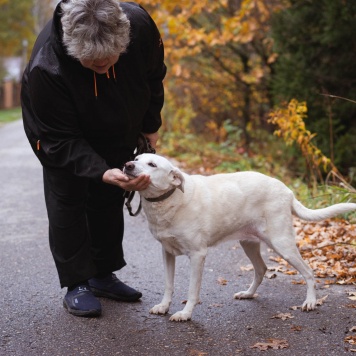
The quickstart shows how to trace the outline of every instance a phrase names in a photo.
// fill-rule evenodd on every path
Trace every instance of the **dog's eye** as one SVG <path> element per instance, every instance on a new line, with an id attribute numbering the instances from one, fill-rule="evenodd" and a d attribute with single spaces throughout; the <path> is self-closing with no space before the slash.
<path id="1" fill-rule="evenodd" d="M 156 164 L 155 164 L 151 162 L 147 164 L 151 167 L 155 167 L 153 168 L 157 167 Z"/>

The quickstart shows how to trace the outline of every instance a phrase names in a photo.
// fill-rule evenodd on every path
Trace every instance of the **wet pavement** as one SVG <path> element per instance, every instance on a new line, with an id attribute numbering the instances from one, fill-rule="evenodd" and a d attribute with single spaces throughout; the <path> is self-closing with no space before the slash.
<path id="1" fill-rule="evenodd" d="M 41 167 L 31 150 L 23 132 L 21 120 L 0 127 L 0 355 L 146 355 L 153 356 L 168 355 L 254 355 L 258 354 L 295 355 L 351 355 L 356 347 L 344 342 L 346 336 L 356 334 L 348 330 L 356 324 L 356 309 L 350 307 L 356 303 L 348 299 L 347 291 L 356 291 L 355 286 L 335 286 L 325 289 L 323 283 L 318 284 L 318 298 L 328 296 L 324 304 L 313 312 L 305 313 L 289 308 L 300 304 L 305 300 L 306 290 L 304 285 L 292 284 L 292 280 L 300 280 L 301 276 L 287 276 L 278 272 L 275 279 L 265 278 L 258 291 L 258 297 L 252 300 L 234 300 L 232 294 L 247 287 L 253 276 L 253 271 L 242 271 L 241 267 L 250 264 L 240 247 L 230 242 L 211 248 L 205 264 L 201 298 L 202 303 L 195 308 L 192 321 L 181 323 L 169 322 L 169 316 L 149 315 L 148 310 L 160 301 L 163 290 L 163 274 L 160 244 L 153 239 L 148 230 L 144 214 L 137 217 L 126 217 L 125 250 L 127 266 L 117 274 L 124 281 L 142 291 L 143 297 L 140 302 L 131 304 L 102 299 L 103 313 L 100 318 L 92 319 L 75 317 L 67 313 L 61 305 L 65 290 L 60 289 L 56 270 L 49 250 L 47 236 L 47 222 L 42 187 L 42 172 Z M 182 301 L 186 299 L 189 260 L 180 256 L 177 260 L 175 294 L 171 309 L 172 313 L 182 308 Z M 289 347 L 284 349 L 261 351 L 250 346 L 272 339 L 287 340 Z M 290 313 L 293 318 L 285 320 L 272 318 L 279 313 Z M 276 264 L 268 259 L 272 252 L 264 251 L 264 256 L 268 266 Z"/>

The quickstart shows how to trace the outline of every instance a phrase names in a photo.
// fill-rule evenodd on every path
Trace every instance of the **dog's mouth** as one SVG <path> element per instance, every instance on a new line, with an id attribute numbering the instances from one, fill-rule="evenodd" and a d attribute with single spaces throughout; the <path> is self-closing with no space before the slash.
<path id="1" fill-rule="evenodd" d="M 137 177 L 137 173 L 135 173 L 135 166 L 133 162 L 128 162 L 124 165 L 123 169 L 123 173 L 130 179 L 133 179 Z"/>
<path id="2" fill-rule="evenodd" d="M 133 172 L 128 172 L 124 167 L 123 172 L 129 179 L 133 179 L 136 178 L 136 175 L 133 174 Z"/>

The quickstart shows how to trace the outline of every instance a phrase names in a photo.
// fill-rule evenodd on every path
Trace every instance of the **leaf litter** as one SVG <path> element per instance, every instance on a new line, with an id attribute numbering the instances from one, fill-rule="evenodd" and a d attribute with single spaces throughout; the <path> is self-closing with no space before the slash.
<path id="1" fill-rule="evenodd" d="M 275 339 L 271 338 L 266 340 L 268 341 L 266 342 L 259 342 L 252 346 L 249 347 L 252 348 L 256 348 L 260 350 L 261 351 L 265 351 L 269 349 L 276 349 L 274 350 L 288 348 L 289 346 L 287 340 L 281 339 Z"/>
<path id="2" fill-rule="evenodd" d="M 294 217 L 294 227 L 297 235 L 296 242 L 301 254 L 303 258 L 309 265 L 313 269 L 315 277 L 325 279 L 323 284 L 356 285 L 356 226 L 343 219 L 329 219 L 319 222 L 306 222 Z M 280 266 L 276 267 L 270 267 L 269 270 L 281 272 L 285 274 L 293 275 L 297 273 L 286 261 L 279 257 L 271 256 L 270 260 L 278 262 Z M 301 281 L 293 281 L 294 284 L 304 283 Z"/>

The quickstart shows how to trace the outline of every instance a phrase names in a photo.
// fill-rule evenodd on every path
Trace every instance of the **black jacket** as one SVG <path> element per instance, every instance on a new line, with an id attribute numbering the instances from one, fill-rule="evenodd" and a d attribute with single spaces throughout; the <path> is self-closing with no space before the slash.
<path id="1" fill-rule="evenodd" d="M 163 44 L 155 23 L 144 9 L 133 3 L 120 3 L 131 24 L 130 43 L 126 53 L 122 54 L 114 67 L 116 80 L 110 68 L 110 76 L 96 74 L 97 98 L 94 89 L 94 72 L 82 66 L 78 61 L 67 54 L 62 43 L 62 29 L 60 19 L 60 9 L 58 5 L 51 20 L 40 34 L 36 42 L 28 65 L 23 75 L 21 96 L 24 126 L 26 134 L 34 151 L 37 155 L 43 166 L 64 169 L 76 175 L 100 180 L 107 169 L 121 166 L 132 154 L 140 132 L 155 133 L 161 125 L 160 112 L 163 106 L 164 94 L 162 82 L 167 71 L 163 61 Z"/>

